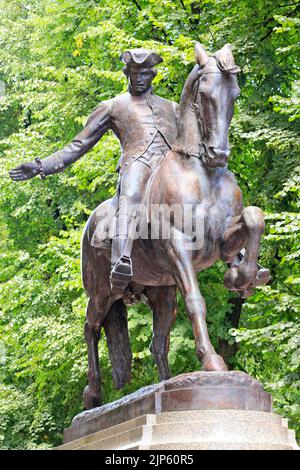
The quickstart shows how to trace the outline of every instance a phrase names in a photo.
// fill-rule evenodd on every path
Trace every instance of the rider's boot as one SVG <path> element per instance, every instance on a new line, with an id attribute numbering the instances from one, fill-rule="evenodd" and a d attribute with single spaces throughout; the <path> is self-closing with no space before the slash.
<path id="1" fill-rule="evenodd" d="M 130 240 L 124 238 L 116 237 L 113 240 L 113 247 L 112 266 L 110 280 L 111 290 L 113 294 L 118 294 L 122 293 L 132 278 L 133 273 L 131 257 L 130 258 L 131 250 L 129 246 Z"/>
<path id="2" fill-rule="evenodd" d="M 110 279 L 111 290 L 113 294 L 122 293 L 132 278 L 132 264 L 131 259 L 123 255 L 112 267 Z"/>

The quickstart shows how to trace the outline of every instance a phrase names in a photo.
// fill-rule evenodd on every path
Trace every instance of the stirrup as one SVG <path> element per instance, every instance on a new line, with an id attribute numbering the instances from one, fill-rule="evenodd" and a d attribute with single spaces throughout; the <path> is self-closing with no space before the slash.
<path id="1" fill-rule="evenodd" d="M 111 274 L 111 278 L 113 279 L 117 279 L 121 281 L 124 279 L 124 281 L 128 279 L 131 279 L 133 274 L 131 257 L 130 259 L 129 257 L 122 255 L 114 265 L 112 268 Z"/>
<path id="2" fill-rule="evenodd" d="M 111 290 L 113 294 L 122 294 L 125 289 L 130 281 L 132 277 L 132 264 L 131 259 L 125 256 L 121 256 L 112 268 L 110 278 L 110 282 Z"/>

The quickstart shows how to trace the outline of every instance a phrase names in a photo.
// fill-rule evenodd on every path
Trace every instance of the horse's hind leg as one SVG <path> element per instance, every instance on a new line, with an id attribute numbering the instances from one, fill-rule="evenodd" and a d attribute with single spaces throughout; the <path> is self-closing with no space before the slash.
<path id="1" fill-rule="evenodd" d="M 164 287 L 146 287 L 144 293 L 148 299 L 149 305 L 153 312 L 153 334 L 150 349 L 153 355 L 157 367 L 160 380 L 165 380 L 171 377 L 171 373 L 168 362 L 168 356 L 170 340 L 170 331 L 176 316 L 176 286 L 168 286 Z"/>
<path id="2" fill-rule="evenodd" d="M 102 399 L 101 380 L 101 376 L 99 364 L 98 347 L 101 327 L 107 312 L 107 307 L 108 297 L 104 298 L 98 294 L 90 297 L 86 311 L 86 319 L 84 331 L 88 352 L 88 384 L 84 390 L 83 399 L 85 409 L 90 409 L 101 405 Z"/>

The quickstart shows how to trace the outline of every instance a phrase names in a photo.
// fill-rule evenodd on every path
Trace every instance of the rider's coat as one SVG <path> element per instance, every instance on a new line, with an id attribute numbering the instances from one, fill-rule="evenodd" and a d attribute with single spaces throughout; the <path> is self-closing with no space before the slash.
<path id="1" fill-rule="evenodd" d="M 165 153 L 175 141 L 177 131 L 176 124 L 176 118 L 179 104 L 154 95 L 151 88 L 147 93 L 137 96 L 127 92 L 109 100 L 100 103 L 88 118 L 85 128 L 74 138 L 72 142 L 59 151 L 43 160 L 52 166 L 57 173 L 78 159 L 96 144 L 107 131 L 111 129 L 118 138 L 120 142 L 122 154 L 121 159 L 121 165 L 130 163 L 147 152 L 151 146 L 156 147 L 161 144 L 161 152 Z"/>

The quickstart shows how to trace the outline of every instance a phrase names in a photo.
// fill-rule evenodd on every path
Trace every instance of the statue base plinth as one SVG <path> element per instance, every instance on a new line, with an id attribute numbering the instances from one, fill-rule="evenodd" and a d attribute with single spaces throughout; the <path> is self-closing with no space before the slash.
<path id="1" fill-rule="evenodd" d="M 256 449 L 297 449 L 294 432 L 287 429 L 287 421 L 272 412 L 272 402 L 270 394 L 264 391 L 260 383 L 243 372 L 233 371 L 229 372 L 198 372 L 183 374 L 161 383 L 145 387 L 115 402 L 81 413 L 74 418 L 71 426 L 64 431 L 64 444 L 57 449 L 97 450 L 101 449 L 126 450 L 134 450 L 150 449 L 155 450 Z"/>

